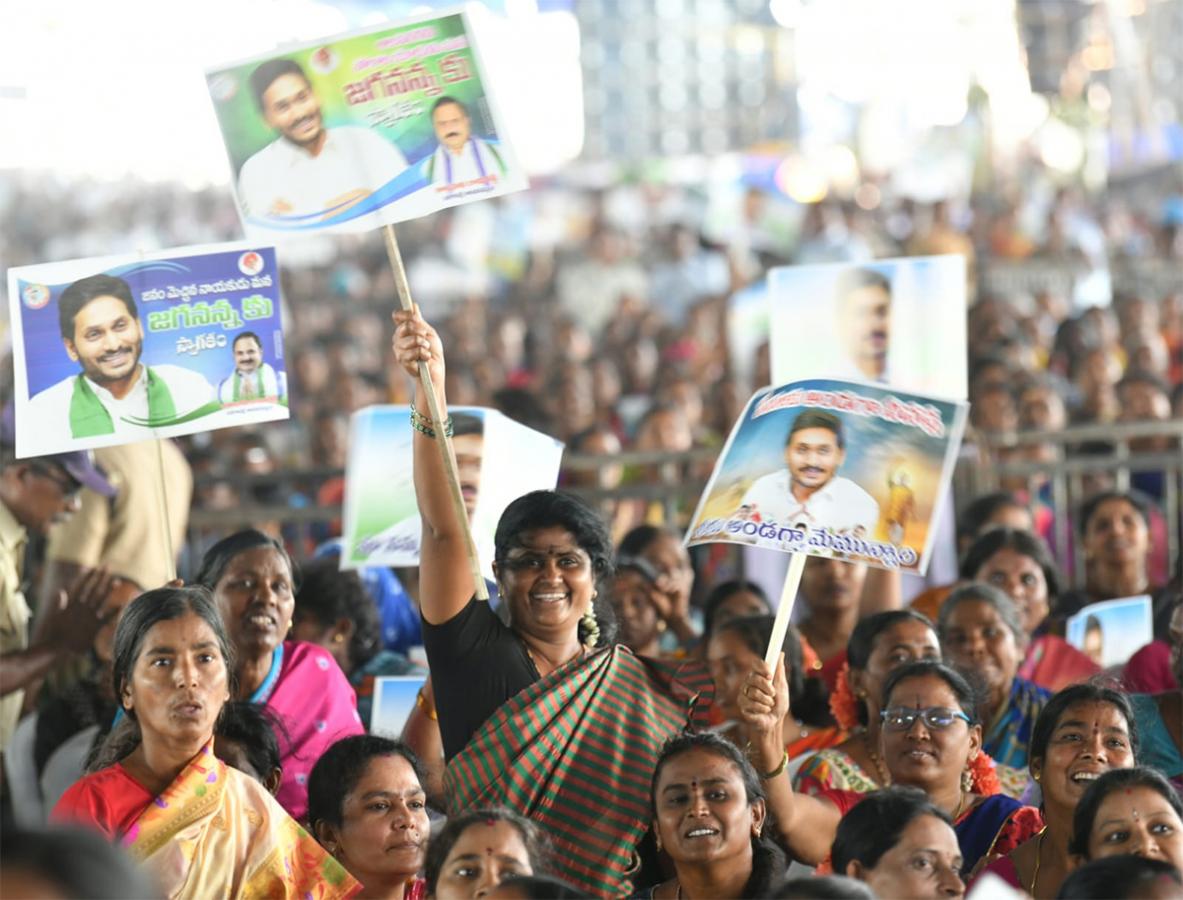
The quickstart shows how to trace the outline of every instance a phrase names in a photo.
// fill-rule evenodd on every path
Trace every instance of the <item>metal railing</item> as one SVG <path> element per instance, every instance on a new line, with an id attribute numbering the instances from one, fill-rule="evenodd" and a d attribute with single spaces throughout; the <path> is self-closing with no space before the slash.
<path id="1" fill-rule="evenodd" d="M 1032 496 L 1046 494 L 1056 512 L 1053 545 L 1058 560 L 1072 559 L 1072 514 L 1084 498 L 1087 481 L 1091 476 L 1110 475 L 1117 490 L 1127 490 L 1136 474 L 1162 473 L 1163 493 L 1159 507 L 1167 522 L 1170 560 L 1180 552 L 1183 481 L 1183 421 L 1078 426 L 1055 432 L 1027 432 L 988 438 L 977 436 L 965 443 L 954 474 L 954 496 L 959 504 L 1015 481 L 1023 482 Z M 709 447 L 682 453 L 656 452 L 629 452 L 612 455 L 565 454 L 561 485 L 591 502 L 633 500 L 660 505 L 666 522 L 686 523 L 703 490 L 718 451 Z M 249 523 L 273 522 L 289 528 L 298 544 L 308 544 L 342 514 L 340 505 L 318 506 L 313 499 L 317 485 L 344 473 L 335 469 L 306 469 L 255 475 L 204 476 L 197 486 L 223 481 L 247 495 L 278 488 L 281 495 L 296 498 L 294 503 L 255 503 L 248 500 L 226 510 L 193 509 L 189 520 L 190 537 L 230 532 Z M 1059 458 L 1053 463 L 1001 460 L 998 452 L 1033 443 L 1055 444 Z M 1130 442 L 1161 437 L 1175 441 L 1172 450 L 1147 453 L 1131 450 Z M 1113 446 L 1113 452 L 1099 455 L 1074 453 L 1077 445 L 1103 441 Z M 603 480 L 615 480 L 616 473 L 623 473 L 622 483 L 605 486 Z"/>

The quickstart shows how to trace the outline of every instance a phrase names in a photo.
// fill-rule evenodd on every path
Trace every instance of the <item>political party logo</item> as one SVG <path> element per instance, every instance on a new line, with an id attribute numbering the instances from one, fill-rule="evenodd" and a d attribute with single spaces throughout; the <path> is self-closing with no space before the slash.
<path id="1" fill-rule="evenodd" d="M 30 284 L 25 286 L 22 292 L 22 299 L 25 306 L 30 309 L 35 310 L 40 309 L 47 305 L 50 299 L 50 292 L 47 286 L 40 284 Z"/>
<path id="2" fill-rule="evenodd" d="M 264 267 L 264 260 L 261 254 L 254 251 L 249 251 L 242 254 L 238 260 L 238 268 L 244 275 L 253 276 L 258 274 Z"/>
<path id="3" fill-rule="evenodd" d="M 209 79 L 209 89 L 214 98 L 220 102 L 226 102 L 232 99 L 236 95 L 238 88 L 237 80 L 231 75 L 221 74 Z"/>
<path id="4" fill-rule="evenodd" d="M 322 75 L 326 75 L 332 72 L 338 66 L 338 57 L 331 47 L 325 46 L 316 50 L 311 54 L 309 62 L 312 69 L 317 73 Z"/>

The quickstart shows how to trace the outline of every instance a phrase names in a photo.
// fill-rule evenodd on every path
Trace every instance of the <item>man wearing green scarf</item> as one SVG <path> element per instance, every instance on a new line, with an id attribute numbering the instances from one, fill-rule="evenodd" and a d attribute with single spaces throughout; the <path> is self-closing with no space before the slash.
<path id="1" fill-rule="evenodd" d="M 58 301 L 61 336 L 69 357 L 80 364 L 82 372 L 61 381 L 30 399 L 30 420 L 37 423 L 39 443 L 54 447 L 82 438 L 113 435 L 130 442 L 153 436 L 153 429 L 178 423 L 219 409 L 212 387 L 201 374 L 173 365 L 146 366 L 141 363 L 143 329 L 129 284 L 121 278 L 102 274 L 86 277 L 66 287 Z"/>
<path id="2" fill-rule="evenodd" d="M 232 344 L 235 367 L 234 372 L 218 384 L 218 399 L 224 404 L 264 401 L 275 403 L 280 401 L 285 392 L 281 380 L 272 366 L 264 361 L 261 339 L 254 332 L 246 331 L 236 336 Z"/>

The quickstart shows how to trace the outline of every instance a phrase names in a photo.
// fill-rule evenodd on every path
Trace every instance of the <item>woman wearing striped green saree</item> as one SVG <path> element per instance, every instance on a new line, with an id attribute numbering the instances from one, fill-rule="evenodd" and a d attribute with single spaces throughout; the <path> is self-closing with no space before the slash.
<path id="1" fill-rule="evenodd" d="M 436 427 L 447 427 L 443 352 L 437 333 L 415 312 L 395 312 L 394 357 L 414 377 L 422 360 L 429 366 L 444 424 L 413 412 L 415 485 L 423 526 L 420 556 L 420 610 L 447 770 L 444 781 L 451 814 L 478 806 L 506 805 L 540 824 L 554 843 L 557 874 L 584 890 L 602 896 L 628 895 L 633 850 L 649 824 L 648 786 L 663 741 L 688 726 L 706 723 L 699 693 L 710 690 L 710 677 L 699 661 L 661 663 L 639 658 L 613 640 L 615 628 L 604 585 L 612 569 L 611 541 L 604 523 L 590 507 L 573 497 L 553 491 L 537 491 L 515 500 L 504 512 L 496 530 L 493 567 L 508 624 L 475 598 L 464 531 L 449 497 L 443 462 L 432 440 Z M 428 399 L 416 378 L 415 409 L 428 409 Z"/>

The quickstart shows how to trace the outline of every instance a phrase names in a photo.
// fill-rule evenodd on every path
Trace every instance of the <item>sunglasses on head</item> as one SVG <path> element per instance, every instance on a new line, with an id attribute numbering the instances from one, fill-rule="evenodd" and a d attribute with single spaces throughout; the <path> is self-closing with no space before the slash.
<path id="1" fill-rule="evenodd" d="M 962 711 L 944 707 L 932 707 L 921 709 L 905 707 L 894 707 L 881 711 L 881 720 L 885 729 L 890 731 L 905 732 L 910 730 L 918 719 L 922 720 L 927 728 L 938 730 L 949 728 L 955 721 L 961 720 L 970 725 L 971 719 Z"/>

